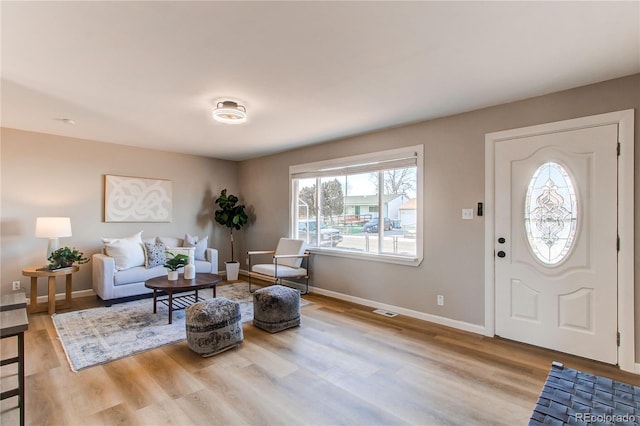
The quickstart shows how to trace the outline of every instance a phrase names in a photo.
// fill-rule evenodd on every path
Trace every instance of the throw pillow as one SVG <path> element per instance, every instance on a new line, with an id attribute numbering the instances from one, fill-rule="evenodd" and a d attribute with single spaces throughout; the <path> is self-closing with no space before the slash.
<path id="1" fill-rule="evenodd" d="M 205 255 L 206 250 L 208 247 L 208 235 L 200 239 L 196 236 L 192 236 L 187 233 L 184 240 L 184 247 L 195 247 L 195 260 L 206 260 Z"/>
<path id="2" fill-rule="evenodd" d="M 165 256 L 166 247 L 164 243 L 158 238 L 153 242 L 144 242 L 145 252 L 145 267 L 149 269 L 157 266 L 161 266 L 165 264 L 166 260 L 166 254 Z"/>
<path id="3" fill-rule="evenodd" d="M 141 238 L 142 230 L 140 232 L 125 238 L 103 238 L 106 256 L 107 255 L 114 258 L 116 267 L 116 270 L 122 270 L 144 265 L 145 263 L 145 256 Z"/>

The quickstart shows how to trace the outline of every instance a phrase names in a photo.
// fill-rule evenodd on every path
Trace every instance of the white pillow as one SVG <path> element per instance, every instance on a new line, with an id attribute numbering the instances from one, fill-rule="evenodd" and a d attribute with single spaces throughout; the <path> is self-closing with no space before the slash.
<path id="1" fill-rule="evenodd" d="M 184 247 L 195 247 L 195 260 L 206 260 L 205 255 L 206 250 L 208 247 L 208 235 L 200 239 L 196 236 L 192 236 L 187 233 L 184 240 Z"/>
<path id="2" fill-rule="evenodd" d="M 107 255 L 114 258 L 116 267 L 116 270 L 122 270 L 144 265 L 145 263 L 145 255 L 141 237 L 142 231 L 129 237 L 121 238 L 103 238 L 105 253 Z"/>

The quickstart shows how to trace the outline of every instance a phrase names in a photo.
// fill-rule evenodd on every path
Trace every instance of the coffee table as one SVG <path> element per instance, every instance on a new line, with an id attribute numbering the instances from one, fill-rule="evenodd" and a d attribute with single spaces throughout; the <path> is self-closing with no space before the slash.
<path id="1" fill-rule="evenodd" d="M 169 281 L 167 276 L 156 277 L 145 281 L 145 287 L 153 289 L 153 313 L 157 313 L 157 301 L 166 304 L 169 310 L 168 317 L 169 324 L 172 324 L 172 314 L 174 310 L 183 309 L 199 300 L 198 295 L 198 289 L 213 288 L 213 297 L 216 298 L 216 284 L 220 282 L 221 278 L 216 274 L 202 273 L 197 273 L 194 279 L 184 279 L 184 275 L 180 275 L 178 280 L 174 281 Z M 174 298 L 173 294 L 187 291 L 195 291 L 195 295 L 183 296 Z M 168 295 L 167 299 L 158 299 L 158 292 L 163 292 Z"/>

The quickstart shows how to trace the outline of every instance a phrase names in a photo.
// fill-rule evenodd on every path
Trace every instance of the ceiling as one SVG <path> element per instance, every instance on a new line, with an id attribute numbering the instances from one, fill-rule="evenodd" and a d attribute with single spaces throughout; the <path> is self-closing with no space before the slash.
<path id="1" fill-rule="evenodd" d="M 640 72 L 640 2 L 275 2 L 113 2 L 1 1 L 1 124 L 5 127 L 232 160 L 241 160 L 407 123 L 440 117 L 554 92 Z M 212 106 L 220 99 L 236 100 L 247 108 L 248 122 L 242 125 L 225 125 L 212 120 Z M 73 119 L 74 125 L 60 119 Z"/>

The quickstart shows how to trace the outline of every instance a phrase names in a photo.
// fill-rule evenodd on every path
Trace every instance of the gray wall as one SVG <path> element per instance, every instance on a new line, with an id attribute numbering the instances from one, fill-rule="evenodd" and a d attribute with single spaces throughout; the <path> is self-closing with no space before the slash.
<path id="1" fill-rule="evenodd" d="M 472 221 L 461 221 L 461 208 L 475 208 L 477 202 L 484 201 L 484 157 L 486 133 L 626 109 L 635 108 L 635 139 L 640 138 L 640 73 L 628 77 L 503 105 L 299 149 L 280 154 L 241 162 L 239 172 L 241 191 L 246 200 L 255 207 L 256 221 L 246 234 L 246 246 L 252 249 L 273 247 L 279 237 L 288 233 L 288 167 L 292 165 L 418 144 L 425 145 L 424 260 L 419 267 L 412 267 L 319 255 L 314 256 L 313 285 L 326 290 L 478 325 L 484 325 L 484 218 L 475 217 Z M 636 346 L 640 348 L 640 215 L 637 207 L 640 200 L 640 174 L 635 175 L 635 230 Z M 436 294 L 445 294 L 445 307 L 436 306 Z M 635 149 L 636 171 L 640 163 L 640 148 Z"/>
<path id="2" fill-rule="evenodd" d="M 158 235 L 184 237 L 185 232 L 200 236 L 209 235 L 210 245 L 219 249 L 220 270 L 225 268 L 223 263 L 230 255 L 227 230 L 212 222 L 209 210 L 221 189 L 226 188 L 236 194 L 238 190 L 237 163 L 190 155 L 172 153 L 4 128 L 1 132 L 1 238 L 0 245 L 1 293 L 11 290 L 11 281 L 20 280 L 23 287 L 28 287 L 30 278 L 21 276 L 22 267 L 33 265 L 43 265 L 46 261 L 47 240 L 34 237 L 36 216 L 70 216 L 73 236 L 60 239 L 60 246 L 74 246 L 89 256 L 100 250 L 102 237 L 128 236 L 143 229 L 143 238 Z M 104 174 L 169 179 L 173 183 L 173 220 L 169 223 L 103 223 Z M 91 289 L 91 263 L 81 266 L 80 272 L 74 275 L 74 291 Z M 46 280 L 41 278 L 38 294 L 46 294 Z M 63 280 L 59 280 L 57 292 L 63 292 Z"/>

